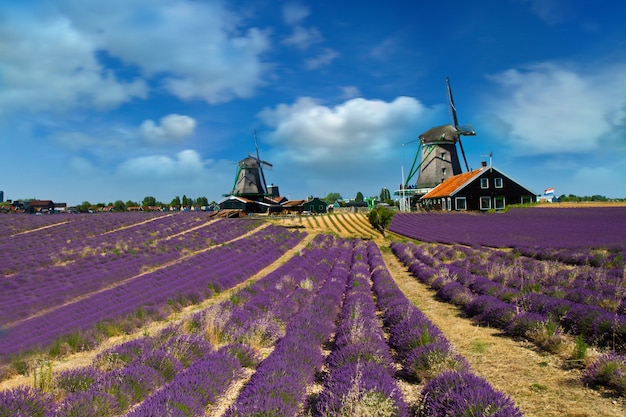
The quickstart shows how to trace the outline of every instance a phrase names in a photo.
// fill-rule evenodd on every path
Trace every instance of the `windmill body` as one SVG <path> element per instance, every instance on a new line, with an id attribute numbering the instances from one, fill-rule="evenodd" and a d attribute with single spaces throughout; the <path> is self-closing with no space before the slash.
<path id="1" fill-rule="evenodd" d="M 429 191 L 437 185 L 449 178 L 462 172 L 457 151 L 458 134 L 456 129 L 451 125 L 432 127 L 431 129 L 419 136 L 420 142 L 420 162 L 417 181 L 415 187 L 418 192 L 423 193 Z"/>
<path id="2" fill-rule="evenodd" d="M 452 124 L 434 127 L 425 132 L 419 136 L 421 153 L 418 168 L 418 177 L 415 187 L 417 194 L 424 194 L 450 177 L 463 173 L 457 150 L 457 142 L 464 161 L 466 170 L 469 170 L 460 136 L 474 136 L 475 132 L 472 127 L 459 126 L 452 92 L 448 78 L 446 78 L 446 84 Z"/>
<path id="3" fill-rule="evenodd" d="M 238 162 L 238 168 L 235 182 L 231 194 L 236 196 L 248 198 L 254 200 L 261 198 L 267 194 L 267 188 L 262 170 L 264 162 L 254 157 L 250 156 Z"/>

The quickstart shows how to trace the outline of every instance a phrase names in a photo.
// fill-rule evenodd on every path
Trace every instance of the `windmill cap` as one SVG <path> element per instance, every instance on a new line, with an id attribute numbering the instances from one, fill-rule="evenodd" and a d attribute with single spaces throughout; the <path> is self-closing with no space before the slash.
<path id="1" fill-rule="evenodd" d="M 458 140 L 458 133 L 454 126 L 450 125 L 444 125 L 440 126 L 434 127 L 418 136 L 423 143 L 430 143 L 443 142 L 456 143 Z"/>

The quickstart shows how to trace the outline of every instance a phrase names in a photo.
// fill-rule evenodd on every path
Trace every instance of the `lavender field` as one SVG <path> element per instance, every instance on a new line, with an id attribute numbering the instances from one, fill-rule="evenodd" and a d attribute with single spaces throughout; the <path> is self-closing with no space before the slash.
<path id="1" fill-rule="evenodd" d="M 255 220 L 213 219 L 203 214 L 147 215 L 132 214 L 117 215 L 27 217 L 23 225 L 13 216 L 0 217 L 2 257 L 0 363 L 4 372 L 19 371 L 19 364 L 33 358 L 40 365 L 32 371 L 34 383 L 0 391 L 0 416 L 340 416 L 373 415 L 380 416 L 523 415 L 511 399 L 476 374 L 439 329 L 403 294 L 392 277 L 375 242 L 320 234 L 312 236 Z M 163 320 L 182 306 L 212 299 L 220 300 L 179 319 L 168 318 L 169 324 L 158 332 L 136 336 L 99 352 L 88 365 L 61 371 L 54 370 L 45 359 L 94 346 L 107 335 L 130 333 L 148 320 Z M 308 243 L 270 272 L 255 280 L 248 279 L 306 238 Z M 227 298 L 220 295 L 237 287 Z"/>
<path id="2" fill-rule="evenodd" d="M 394 241 L 391 246 L 394 253 L 418 280 L 436 290 L 438 298 L 456 305 L 477 324 L 498 328 L 511 337 L 529 340 L 546 351 L 565 356 L 570 363 L 583 368 L 582 378 L 589 386 L 600 386 L 626 396 L 626 207 L 602 208 L 535 209 L 513 209 L 505 213 L 481 214 L 455 213 L 401 214 L 394 217 L 390 231 L 421 241 Z M 590 362 L 586 351 L 591 348 L 599 352 L 598 358 Z"/>

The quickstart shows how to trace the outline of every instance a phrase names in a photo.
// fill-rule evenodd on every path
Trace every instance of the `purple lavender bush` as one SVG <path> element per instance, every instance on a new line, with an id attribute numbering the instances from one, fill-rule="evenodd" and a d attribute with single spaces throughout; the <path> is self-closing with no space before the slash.
<path id="1" fill-rule="evenodd" d="M 522 413 L 507 396 L 496 390 L 485 380 L 471 373 L 451 371 L 445 371 L 429 381 L 422 391 L 418 417 L 454 417 L 477 416 L 521 417 Z"/>
<path id="2" fill-rule="evenodd" d="M 601 355 L 584 373 L 582 381 L 591 386 L 601 386 L 614 391 L 620 395 L 626 395 L 626 356 L 612 352 Z"/>
<path id="3" fill-rule="evenodd" d="M 0 391 L 0 417 L 47 417 L 48 413 L 51 409 L 53 405 L 53 399 L 51 395 L 44 393 L 39 390 L 26 386 L 20 386 L 10 390 Z"/>

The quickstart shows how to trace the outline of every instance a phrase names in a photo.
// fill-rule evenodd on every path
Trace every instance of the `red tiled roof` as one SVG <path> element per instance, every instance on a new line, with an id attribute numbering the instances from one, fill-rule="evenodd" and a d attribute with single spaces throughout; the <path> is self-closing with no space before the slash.
<path id="1" fill-rule="evenodd" d="M 482 172 L 482 168 L 465 173 L 459 174 L 449 178 L 437 186 L 432 190 L 423 196 L 422 199 L 433 198 L 437 198 L 448 197 L 455 191 L 462 186 L 472 179 L 481 172 Z"/>

